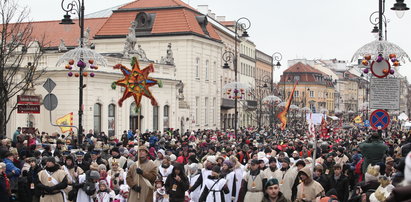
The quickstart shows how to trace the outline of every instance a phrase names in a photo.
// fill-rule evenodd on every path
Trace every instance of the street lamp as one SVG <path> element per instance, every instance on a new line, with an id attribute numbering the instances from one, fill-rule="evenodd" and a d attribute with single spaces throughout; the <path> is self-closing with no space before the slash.
<path id="1" fill-rule="evenodd" d="M 397 3 L 394 4 L 394 7 L 391 8 L 391 10 L 395 10 L 396 12 L 396 14 L 398 18 L 402 18 L 404 16 L 404 12 L 408 10 L 409 10 L 409 9 L 404 2 L 404 0 L 396 0 Z"/>
<path id="2" fill-rule="evenodd" d="M 74 24 L 69 13 L 78 15 L 80 31 L 80 48 L 83 48 L 84 44 L 84 8 L 85 10 L 84 4 L 84 0 L 73 0 L 65 6 L 65 0 L 62 0 L 61 5 L 62 8 L 66 13 L 60 24 L 61 24 L 67 25 Z M 78 117 L 79 115 L 78 139 L 79 147 L 82 143 L 82 139 L 83 127 L 82 123 L 83 109 L 83 88 L 85 87 L 83 83 L 83 70 L 85 66 L 81 65 L 79 67 L 79 106 Z M 81 58 L 79 62 L 83 60 Z"/>
<path id="3" fill-rule="evenodd" d="M 272 71 L 270 76 L 271 76 L 271 86 L 270 90 L 273 95 L 274 92 L 273 87 L 274 79 L 273 81 L 274 74 L 274 70 L 275 68 L 279 69 L 281 67 L 281 63 L 280 62 L 282 59 L 282 54 L 278 52 L 274 52 L 272 56 L 272 62 L 271 67 L 272 65 Z M 272 127 L 274 115 L 273 107 L 270 107 L 270 120 L 269 118 L 270 124 L 270 128 Z M 283 100 L 285 101 L 285 97 Z"/>
<path id="4" fill-rule="evenodd" d="M 379 18 L 379 16 L 375 16 L 379 13 L 379 11 L 375 11 L 369 16 L 369 20 L 372 25 L 374 25 L 374 26 L 371 32 L 372 33 L 378 36 L 379 36 L 380 32 L 380 30 L 378 26 L 377 26 L 380 21 Z M 385 15 L 383 13 L 382 17 L 384 25 L 384 36 L 386 42 L 387 40 L 387 23 L 391 22 L 390 21 L 386 19 Z M 382 34 L 382 29 L 381 32 Z"/>
<path id="5" fill-rule="evenodd" d="M 235 40 L 235 49 L 233 54 L 231 51 L 225 51 L 223 55 L 223 59 L 225 62 L 223 68 L 226 69 L 230 68 L 228 64 L 228 62 L 232 59 L 233 59 L 235 78 L 235 82 L 236 84 L 238 80 L 237 77 L 238 70 L 237 72 L 238 66 L 238 47 L 237 43 L 240 38 L 245 38 L 249 37 L 247 30 L 251 27 L 251 23 L 250 20 L 244 17 L 241 17 L 236 21 L 234 29 L 235 35 L 234 34 Z M 238 132 L 237 126 L 238 124 L 238 97 L 239 91 L 236 87 L 234 90 L 234 95 L 235 113 L 234 117 L 235 121 L 234 122 L 235 136 L 237 136 Z M 238 32 L 239 30 L 243 32 L 240 37 Z"/>

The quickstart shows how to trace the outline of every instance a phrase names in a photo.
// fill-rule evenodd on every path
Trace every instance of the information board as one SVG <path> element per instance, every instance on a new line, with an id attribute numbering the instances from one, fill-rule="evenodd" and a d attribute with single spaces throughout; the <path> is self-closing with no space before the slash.
<path id="1" fill-rule="evenodd" d="M 400 79 L 394 78 L 372 78 L 370 84 L 370 108 L 373 109 L 397 110 L 399 110 L 400 106 L 400 91 L 401 83 Z"/>

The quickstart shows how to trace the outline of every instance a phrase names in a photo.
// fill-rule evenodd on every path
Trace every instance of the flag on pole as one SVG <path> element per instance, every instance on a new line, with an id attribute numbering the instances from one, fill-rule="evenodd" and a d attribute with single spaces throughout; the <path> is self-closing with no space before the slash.
<path id="1" fill-rule="evenodd" d="M 326 115 L 324 114 L 322 118 L 321 125 L 321 138 L 329 139 L 327 138 L 329 138 L 328 131 L 329 133 L 328 126 L 328 122 L 326 120 Z"/>
<path id="2" fill-rule="evenodd" d="M 290 106 L 292 101 L 295 89 L 298 83 L 298 81 L 296 81 L 294 85 L 293 89 L 287 102 L 285 108 L 284 106 L 284 110 L 277 115 L 281 122 L 281 130 L 285 130 L 287 123 L 287 116 L 289 109 Z"/>
<path id="3" fill-rule="evenodd" d="M 56 122 L 57 125 L 71 125 L 69 126 L 73 125 L 73 112 L 70 113 L 64 116 L 57 119 Z M 60 128 L 62 132 L 63 133 L 67 132 L 72 131 L 72 127 L 60 127 Z"/>
<path id="4" fill-rule="evenodd" d="M 362 118 L 362 117 L 363 116 L 359 115 L 354 118 L 354 122 L 358 124 L 361 123 L 363 123 Z"/>

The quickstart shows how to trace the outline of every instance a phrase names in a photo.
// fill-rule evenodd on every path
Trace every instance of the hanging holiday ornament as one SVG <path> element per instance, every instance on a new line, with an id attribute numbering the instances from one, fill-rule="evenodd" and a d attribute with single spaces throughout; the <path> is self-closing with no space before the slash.
<path id="1" fill-rule="evenodd" d="M 74 77 L 79 77 L 81 75 L 78 73 L 73 74 L 76 76 Z"/>
<path id="2" fill-rule="evenodd" d="M 362 71 L 366 74 L 370 73 L 369 72 L 369 69 L 367 68 L 366 68 Z"/>
<path id="3" fill-rule="evenodd" d="M 389 58 L 392 59 L 392 58 L 396 58 L 396 54 L 389 54 Z"/>
<path id="4" fill-rule="evenodd" d="M 94 72 L 90 73 L 90 77 L 94 77 L 96 75 L 93 73 Z"/>
<path id="5" fill-rule="evenodd" d="M 66 64 L 65 69 L 70 69 L 71 65 L 67 65 Z"/>
<path id="6" fill-rule="evenodd" d="M 381 55 L 379 55 L 376 60 L 378 63 L 384 60 L 383 56 Z"/>
<path id="7" fill-rule="evenodd" d="M 74 64 L 74 60 L 72 59 L 70 59 L 69 62 L 70 65 L 73 65 Z"/>
<path id="8" fill-rule="evenodd" d="M 93 64 L 94 62 L 93 58 L 92 60 L 91 58 L 89 61 L 90 64 Z"/>
<path id="9" fill-rule="evenodd" d="M 77 63 L 77 66 L 81 68 L 85 68 L 87 64 L 85 63 L 81 60 L 80 59 Z"/>
<path id="10" fill-rule="evenodd" d="M 391 69 L 390 71 L 390 75 L 391 73 L 392 75 L 395 73 L 394 69 Z"/>
<path id="11" fill-rule="evenodd" d="M 86 77 L 88 76 L 88 73 L 87 72 L 83 72 L 83 76 Z"/>
<path id="12" fill-rule="evenodd" d="M 362 64 L 365 66 L 368 66 L 369 63 L 368 60 L 362 60 Z"/>
<path id="13" fill-rule="evenodd" d="M 387 69 L 383 69 L 383 73 L 386 74 L 388 74 L 389 70 Z"/>
<path id="14" fill-rule="evenodd" d="M 69 77 L 72 77 L 73 75 L 72 71 L 71 73 L 70 71 L 68 74 Z"/>
<path id="15" fill-rule="evenodd" d="M 364 58 L 366 60 L 371 60 L 371 55 L 365 55 Z"/>
<path id="16" fill-rule="evenodd" d="M 397 58 L 393 57 L 392 59 L 391 57 L 391 62 L 393 62 L 393 63 L 397 61 Z"/>
<path id="17" fill-rule="evenodd" d="M 392 64 L 397 67 L 398 66 L 400 65 L 400 62 L 398 61 L 396 61 Z"/>

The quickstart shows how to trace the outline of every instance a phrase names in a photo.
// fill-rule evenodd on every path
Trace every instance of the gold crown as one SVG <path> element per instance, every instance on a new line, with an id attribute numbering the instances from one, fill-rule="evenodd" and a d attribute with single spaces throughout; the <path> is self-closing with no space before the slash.
<path id="1" fill-rule="evenodd" d="M 377 177 L 380 173 L 379 174 L 380 168 L 378 165 L 373 166 L 369 165 L 367 169 L 367 173 L 373 176 Z"/>

